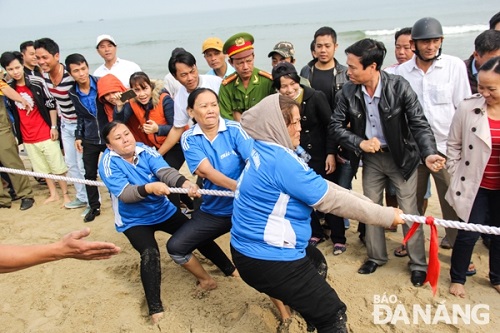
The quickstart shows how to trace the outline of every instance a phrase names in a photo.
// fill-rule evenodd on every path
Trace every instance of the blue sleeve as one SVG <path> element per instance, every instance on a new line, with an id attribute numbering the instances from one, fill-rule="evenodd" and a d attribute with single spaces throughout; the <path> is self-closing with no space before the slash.
<path id="1" fill-rule="evenodd" d="M 116 197 L 119 197 L 123 191 L 123 190 L 129 183 L 128 178 L 126 174 L 124 169 L 120 168 L 120 166 L 116 164 L 108 153 L 102 157 L 101 161 L 99 165 L 99 174 L 102 180 L 108 189 L 108 191 Z"/>
<path id="2" fill-rule="evenodd" d="M 324 196 L 328 189 L 327 182 L 298 157 L 294 152 L 284 150 L 278 154 L 280 154 L 277 159 L 280 163 L 281 167 L 275 169 L 275 178 L 279 186 L 283 192 L 307 204 L 307 205 L 312 206 L 319 202 Z"/>
<path id="3" fill-rule="evenodd" d="M 185 160 L 191 173 L 194 174 L 197 169 L 202 161 L 207 158 L 206 154 L 202 149 L 197 141 L 195 136 L 191 135 L 192 131 L 190 130 L 183 134 L 182 147 L 184 151 Z"/>
<path id="4" fill-rule="evenodd" d="M 141 158 L 145 158 L 147 160 L 147 164 L 151 170 L 153 174 L 157 175 L 157 172 L 161 169 L 167 168 L 171 167 L 168 164 L 158 152 L 153 148 L 143 144 L 136 144 L 144 149 L 145 151 L 141 153 Z"/>
<path id="5" fill-rule="evenodd" d="M 164 116 L 166 120 L 167 124 L 163 125 L 159 125 L 159 127 L 157 135 L 160 136 L 167 136 L 171 129 L 174 123 L 174 102 L 171 97 L 168 94 L 163 100 L 162 106 L 163 108 Z"/>
<path id="6" fill-rule="evenodd" d="M 114 107 L 113 116 L 113 120 L 121 121 L 122 122 L 126 124 L 133 112 L 131 107 L 129 103 L 125 103 L 123 106 L 122 111 L 120 112 L 118 112 L 116 106 Z"/>
<path id="7" fill-rule="evenodd" d="M 253 147 L 254 140 L 246 133 L 239 123 L 235 122 L 230 122 L 235 124 L 230 126 L 234 126 L 236 130 L 234 132 L 235 145 L 234 147 L 236 151 L 237 151 L 244 161 L 246 161 L 250 158 Z"/>

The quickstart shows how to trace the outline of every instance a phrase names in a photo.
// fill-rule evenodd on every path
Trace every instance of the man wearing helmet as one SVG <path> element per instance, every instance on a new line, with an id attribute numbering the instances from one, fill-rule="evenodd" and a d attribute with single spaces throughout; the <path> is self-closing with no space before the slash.
<path id="1" fill-rule="evenodd" d="M 419 20 L 413 25 L 410 44 L 415 55 L 412 59 L 398 66 L 395 73 L 400 75 L 407 79 L 415 92 L 424 110 L 425 115 L 434 133 L 439 153 L 445 158 L 447 138 L 453 116 L 458 105 L 463 99 L 471 95 L 466 68 L 463 61 L 453 56 L 442 54 L 443 30 L 439 21 L 434 18 L 427 17 Z M 443 218 L 447 220 L 459 220 L 453 209 L 444 198 L 450 182 L 450 177 L 447 170 L 443 169 L 436 173 L 432 173 L 439 197 Z M 427 187 L 427 183 L 431 172 L 425 165 L 421 164 L 418 169 L 417 196 L 417 203 L 420 210 L 423 206 L 423 202 Z M 453 245 L 457 233 L 456 229 L 446 229 L 446 236 L 441 243 L 441 247 L 450 249 Z"/>

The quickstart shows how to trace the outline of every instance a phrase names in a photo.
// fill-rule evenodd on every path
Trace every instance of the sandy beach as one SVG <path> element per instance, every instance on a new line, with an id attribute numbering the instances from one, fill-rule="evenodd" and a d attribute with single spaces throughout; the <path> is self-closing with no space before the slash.
<path id="1" fill-rule="evenodd" d="M 68 260 L 45 264 L 22 271 L 0 276 L 0 291 L 2 298 L 0 309 L 1 332 L 158 332 L 181 333 L 224 332 L 231 333 L 262 332 L 275 332 L 279 323 L 277 313 L 267 297 L 246 285 L 241 279 L 225 277 L 215 266 L 203 259 L 203 265 L 216 279 L 219 288 L 203 295 L 196 294 L 194 277 L 177 265 L 168 256 L 164 247 L 169 235 L 156 233 L 162 256 L 162 299 L 166 310 L 164 319 L 157 325 L 150 324 L 139 274 L 139 257 L 124 235 L 115 232 L 108 191 L 101 187 L 102 213 L 94 222 L 84 224 L 81 215 L 83 209 L 69 210 L 62 208 L 62 202 L 42 205 L 49 190 L 33 181 L 36 197 L 35 207 L 21 212 L 17 201 L 10 210 L 0 210 L 0 242 L 4 244 L 28 244 L 53 242 L 68 232 L 88 226 L 92 231 L 89 239 L 110 241 L 122 247 L 122 253 L 110 260 L 87 262 Z M 402 239 L 401 227 L 397 233 L 386 233 L 390 261 L 371 275 L 357 275 L 357 270 L 366 258 L 366 249 L 359 240 L 356 230 L 357 221 L 351 221 L 351 227 L 346 231 L 348 251 L 339 256 L 333 256 L 331 240 L 318 245 L 329 263 L 328 281 L 347 305 L 348 325 L 351 332 L 496 332 L 500 323 L 500 295 L 490 286 L 488 278 L 488 253 L 481 241 L 477 243 L 473 257 L 478 272 L 466 284 L 467 296 L 463 300 L 448 294 L 450 250 L 440 249 L 441 271 L 438 292 L 434 298 L 428 284 L 420 288 L 412 287 L 406 258 L 397 258 L 391 253 Z M 435 189 L 429 203 L 428 214 L 441 217 Z M 305 322 L 296 314 L 289 332 L 306 332 Z M 431 323 L 425 323 L 425 318 L 412 316 L 415 307 L 425 309 L 428 305 Z M 461 316 L 453 316 L 454 308 L 471 313 L 470 324 Z M 217 240 L 225 251 L 229 253 L 229 234 Z M 373 315 L 375 309 L 389 309 L 399 316 Z M 360 181 L 355 179 L 354 190 L 361 191 Z M 426 227 L 427 248 L 430 232 Z M 392 319 L 392 323 L 381 324 Z M 75 193 L 72 186 L 69 193 Z M 441 228 L 440 237 L 445 234 Z"/>

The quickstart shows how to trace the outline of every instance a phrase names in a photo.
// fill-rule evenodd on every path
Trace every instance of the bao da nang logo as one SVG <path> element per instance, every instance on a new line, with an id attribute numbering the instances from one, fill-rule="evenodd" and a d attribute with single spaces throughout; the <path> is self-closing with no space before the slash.
<path id="1" fill-rule="evenodd" d="M 439 304 L 435 305 L 429 304 L 420 304 L 406 305 L 401 303 L 398 299 L 396 295 L 374 295 L 373 300 L 373 310 L 372 314 L 374 324 L 408 324 L 419 324 L 434 325 L 443 323 L 446 324 L 470 324 L 485 325 L 490 322 L 489 305 L 485 304 Z"/>

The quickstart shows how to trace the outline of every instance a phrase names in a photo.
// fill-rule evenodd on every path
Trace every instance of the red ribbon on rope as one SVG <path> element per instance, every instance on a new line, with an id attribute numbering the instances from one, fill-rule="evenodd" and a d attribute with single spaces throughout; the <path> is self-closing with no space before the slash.
<path id="1" fill-rule="evenodd" d="M 431 230 L 430 238 L 429 259 L 427 274 L 424 284 L 428 282 L 431 286 L 434 297 L 437 291 L 440 270 L 440 262 L 438 256 L 438 250 L 439 246 L 438 241 L 438 234 L 436 225 L 434 223 L 434 217 L 428 216 L 425 223 L 430 226 Z M 414 222 L 412 226 L 403 241 L 403 245 L 406 245 L 407 241 L 412 237 L 420 225 L 420 223 Z"/>

